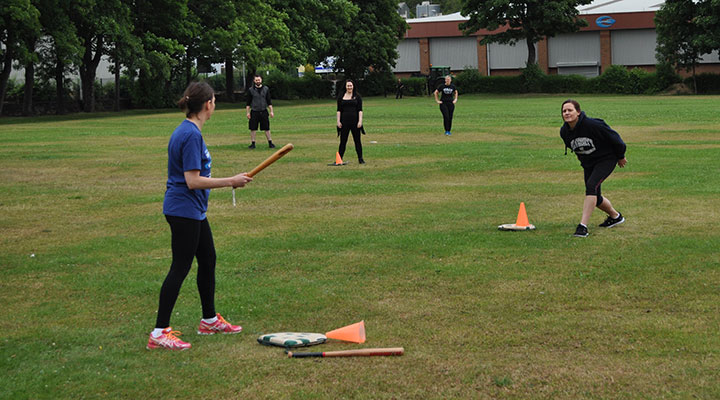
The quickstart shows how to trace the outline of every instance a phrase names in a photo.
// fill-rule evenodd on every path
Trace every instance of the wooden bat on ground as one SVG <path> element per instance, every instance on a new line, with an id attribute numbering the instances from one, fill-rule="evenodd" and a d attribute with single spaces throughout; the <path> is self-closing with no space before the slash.
<path id="1" fill-rule="evenodd" d="M 282 157 L 289 152 L 294 148 L 293 144 L 289 143 L 278 150 L 257 166 L 247 174 L 250 177 L 252 177 Z M 235 188 L 232 189 L 233 206 L 236 206 L 235 192 Z"/>
<path id="2" fill-rule="evenodd" d="M 404 347 L 399 347 L 397 348 L 370 348 L 354 350 L 335 351 L 323 352 L 303 352 L 299 353 L 289 352 L 287 353 L 289 358 L 316 357 L 342 357 L 365 356 L 399 356 L 404 354 Z"/>

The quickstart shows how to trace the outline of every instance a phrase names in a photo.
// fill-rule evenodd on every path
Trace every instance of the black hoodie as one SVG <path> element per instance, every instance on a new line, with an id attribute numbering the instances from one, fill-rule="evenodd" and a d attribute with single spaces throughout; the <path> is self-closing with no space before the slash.
<path id="1" fill-rule="evenodd" d="M 601 119 L 597 119 L 586 117 L 585 112 L 581 112 L 574 129 L 570 129 L 569 123 L 564 123 L 560 130 L 560 135 L 564 142 L 566 147 L 571 149 L 576 155 L 583 167 L 591 166 L 600 161 L 611 159 L 621 160 L 625 157 L 626 146 L 618 133 L 611 128 Z"/>

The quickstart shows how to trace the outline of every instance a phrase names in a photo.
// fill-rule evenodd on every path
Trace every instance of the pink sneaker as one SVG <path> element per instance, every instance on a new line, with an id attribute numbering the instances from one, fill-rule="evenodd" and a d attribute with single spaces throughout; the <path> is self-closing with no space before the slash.
<path id="1" fill-rule="evenodd" d="M 201 320 L 197 333 L 203 335 L 211 335 L 216 333 L 231 334 L 240 333 L 243 327 L 230 324 L 218 313 L 216 315 L 218 320 L 211 324 L 209 324 Z"/>
<path id="2" fill-rule="evenodd" d="M 165 348 L 171 350 L 185 350 L 191 348 L 191 344 L 180 340 L 177 336 L 181 335 L 181 332 L 177 331 L 172 331 L 172 327 L 167 327 L 169 328 L 164 329 L 162 334 L 158 337 L 153 337 L 151 332 L 148 339 L 147 349 Z"/>

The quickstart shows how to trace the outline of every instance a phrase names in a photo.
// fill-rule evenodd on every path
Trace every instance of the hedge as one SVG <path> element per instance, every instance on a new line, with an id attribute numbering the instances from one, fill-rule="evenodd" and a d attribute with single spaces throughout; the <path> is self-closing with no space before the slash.
<path id="1" fill-rule="evenodd" d="M 673 83 L 680 81 L 678 76 L 659 65 L 657 71 L 652 73 L 639 68 L 628 70 L 625 66 L 613 65 L 599 76 L 590 78 L 579 75 L 548 75 L 542 72 L 536 64 L 524 69 L 519 76 L 483 76 L 475 69 L 466 70 L 457 75 L 455 79 L 455 85 L 460 93 L 505 93 L 509 94 L 526 93 L 589 93 L 630 94 L 650 94 L 657 93 L 665 89 Z M 702 81 L 698 79 L 698 93 L 703 87 L 704 93 L 720 91 L 720 75 L 704 74 Z"/>

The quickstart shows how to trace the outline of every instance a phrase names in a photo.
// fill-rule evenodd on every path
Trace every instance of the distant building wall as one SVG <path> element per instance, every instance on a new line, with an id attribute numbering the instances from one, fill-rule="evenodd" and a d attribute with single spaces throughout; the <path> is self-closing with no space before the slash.
<path id="1" fill-rule="evenodd" d="M 541 69 L 550 74 L 579 74 L 587 76 L 597 76 L 612 65 L 622 65 L 631 68 L 638 67 L 650 71 L 655 71 L 657 38 L 654 22 L 655 11 L 611 12 L 610 7 L 621 7 L 625 3 L 597 1 L 584 8 L 579 18 L 584 19 L 588 24 L 578 32 L 550 37 L 536 43 L 536 60 Z M 494 43 L 482 46 L 479 41 L 491 32 L 482 30 L 466 36 L 459 28 L 459 24 L 468 20 L 459 13 L 444 16 L 410 19 L 405 41 L 397 47 L 400 55 L 395 72 L 407 74 L 418 73 L 427 74 L 429 64 L 450 66 L 453 71 L 457 72 L 467 67 L 476 68 L 482 75 L 511 75 L 520 73 L 527 60 L 527 48 L 523 40 L 513 46 Z M 720 58 L 717 51 L 702 57 L 696 69 L 698 73 L 708 72 L 720 74 Z M 406 42 L 417 39 L 418 44 L 418 57 L 412 53 Z M 645 10 L 658 9 L 662 1 L 648 1 Z M 495 32 L 508 28 L 503 26 Z"/>
<path id="2" fill-rule="evenodd" d="M 430 60 L 430 64 L 441 66 L 450 66 L 451 70 L 462 70 L 468 68 L 478 69 L 477 41 L 475 37 L 462 37 L 460 38 L 432 38 L 429 40 Z"/>

